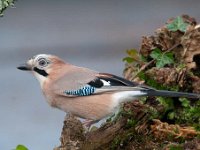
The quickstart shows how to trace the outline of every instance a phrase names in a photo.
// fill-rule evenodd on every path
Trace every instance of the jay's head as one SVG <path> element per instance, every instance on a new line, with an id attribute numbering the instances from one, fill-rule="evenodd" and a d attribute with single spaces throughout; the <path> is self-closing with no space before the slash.
<path id="1" fill-rule="evenodd" d="M 53 73 L 54 71 L 55 73 L 56 68 L 60 68 L 65 62 L 56 56 L 45 54 L 39 54 L 29 59 L 25 64 L 21 65 L 18 67 L 17 68 L 24 71 L 31 71 L 36 77 L 40 82 L 40 83 L 44 81 L 50 77 Z"/>

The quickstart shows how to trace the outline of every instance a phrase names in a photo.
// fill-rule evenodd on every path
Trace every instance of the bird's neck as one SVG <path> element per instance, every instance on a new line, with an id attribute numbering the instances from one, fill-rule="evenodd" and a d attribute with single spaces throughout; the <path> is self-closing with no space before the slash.
<path id="1" fill-rule="evenodd" d="M 41 87 L 42 88 L 44 84 L 48 79 L 48 78 L 37 73 L 33 72 L 34 74 L 34 75 L 39 82 Z"/>

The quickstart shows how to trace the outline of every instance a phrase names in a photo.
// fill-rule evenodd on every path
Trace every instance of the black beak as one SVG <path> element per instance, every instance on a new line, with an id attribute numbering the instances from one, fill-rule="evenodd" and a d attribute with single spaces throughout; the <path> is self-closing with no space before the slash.
<path id="1" fill-rule="evenodd" d="M 25 71 L 30 71 L 31 69 L 31 67 L 30 66 L 26 64 L 23 64 L 19 66 L 18 65 L 17 69 Z"/>

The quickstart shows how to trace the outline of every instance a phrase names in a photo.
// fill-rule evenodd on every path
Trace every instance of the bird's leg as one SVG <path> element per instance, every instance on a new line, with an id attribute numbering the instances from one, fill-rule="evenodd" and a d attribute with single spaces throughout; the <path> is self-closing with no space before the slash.
<path id="1" fill-rule="evenodd" d="M 89 128 L 90 128 L 91 125 L 97 122 L 97 120 L 85 119 L 87 120 L 84 120 L 82 124 L 86 127 Z"/>
<path id="2" fill-rule="evenodd" d="M 85 127 L 85 132 L 88 132 L 93 131 L 99 128 L 93 125 L 94 124 L 96 123 L 100 120 L 96 120 L 86 119 L 82 122 L 84 129 Z M 98 126 L 98 125 L 97 124 L 97 126 Z"/>

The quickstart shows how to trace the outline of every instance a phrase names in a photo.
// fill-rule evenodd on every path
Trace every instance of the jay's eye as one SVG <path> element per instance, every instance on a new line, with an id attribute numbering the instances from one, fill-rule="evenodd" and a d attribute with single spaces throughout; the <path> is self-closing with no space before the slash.
<path id="1" fill-rule="evenodd" d="M 43 59 L 40 59 L 38 60 L 38 64 L 42 67 L 44 67 L 48 65 L 48 64 L 47 60 L 46 60 L 42 58 Z"/>

